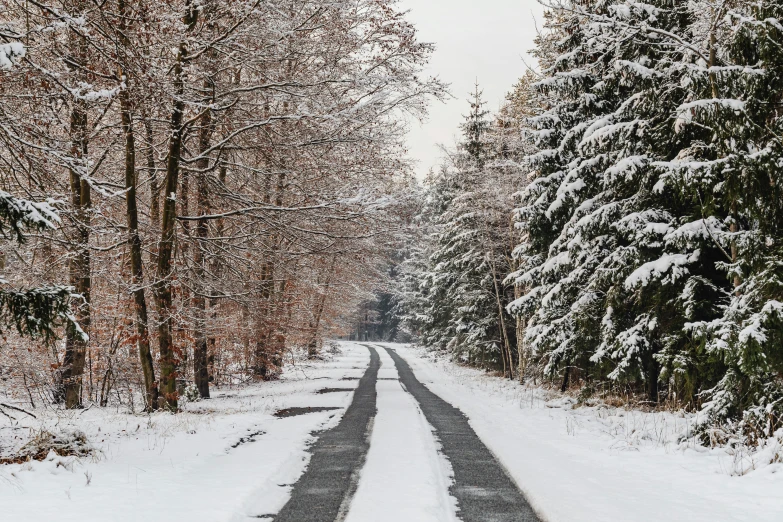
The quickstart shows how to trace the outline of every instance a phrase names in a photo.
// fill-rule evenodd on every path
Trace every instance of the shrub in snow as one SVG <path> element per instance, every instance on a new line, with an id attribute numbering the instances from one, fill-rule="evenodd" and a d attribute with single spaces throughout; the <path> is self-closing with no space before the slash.
<path id="1" fill-rule="evenodd" d="M 188 382 L 186 386 L 185 386 L 181 395 L 181 398 L 188 402 L 195 402 L 201 400 L 201 397 L 198 389 L 194 383 Z"/>
<path id="2" fill-rule="evenodd" d="M 85 457 L 94 454 L 94 450 L 89 443 L 85 434 L 79 431 L 53 433 L 47 430 L 41 430 L 33 435 L 30 440 L 13 455 L 0 459 L 0 463 L 20 463 L 32 460 L 44 460 L 52 453 L 62 457 L 70 456 Z"/>

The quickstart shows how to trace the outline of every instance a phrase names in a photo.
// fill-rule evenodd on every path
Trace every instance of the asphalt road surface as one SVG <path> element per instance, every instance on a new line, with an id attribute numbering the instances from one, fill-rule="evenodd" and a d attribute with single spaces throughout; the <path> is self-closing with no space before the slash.
<path id="1" fill-rule="evenodd" d="M 354 394 L 352 402 L 336 427 L 322 433 L 310 449 L 312 455 L 308 468 L 294 486 L 290 500 L 275 518 L 274 522 L 331 522 L 343 519 L 347 513 L 351 498 L 357 487 L 359 474 L 369 448 L 369 438 L 376 413 L 376 384 L 380 361 L 378 354 L 374 348 L 370 348 L 371 361 Z"/>
<path id="2" fill-rule="evenodd" d="M 384 348 L 394 362 L 401 386 L 414 398 L 440 444 L 440 450 L 450 463 L 454 476 L 448 492 L 457 500 L 457 517 L 463 522 L 540 522 L 538 518 L 518 488 L 492 453 L 478 437 L 461 411 L 439 397 L 418 380 L 407 363 L 393 349 Z M 354 394 L 353 401 L 337 426 L 321 434 L 310 450 L 312 456 L 306 471 L 294 486 L 290 500 L 275 518 L 273 522 L 341 522 L 347 515 L 368 453 L 376 408 L 378 373 L 381 363 L 375 347 L 366 345 L 371 354 L 371 361 Z"/>

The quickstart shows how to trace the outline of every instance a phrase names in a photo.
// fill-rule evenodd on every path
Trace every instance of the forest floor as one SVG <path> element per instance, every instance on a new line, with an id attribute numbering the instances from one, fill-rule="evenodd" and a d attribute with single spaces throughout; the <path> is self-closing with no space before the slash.
<path id="1" fill-rule="evenodd" d="M 351 501 L 338 503 L 338 516 L 350 522 L 471 522 L 483 511 L 486 520 L 533 520 L 519 489 L 544 521 L 554 522 L 635 521 L 677 520 L 770 522 L 783 520 L 783 463 L 769 463 L 777 447 L 754 453 L 728 448 L 707 449 L 688 434 L 694 418 L 684 413 L 646 412 L 601 404 L 579 405 L 569 396 L 510 382 L 440 359 L 407 345 L 340 343 L 341 351 L 317 362 L 301 362 L 288 366 L 280 381 L 217 391 L 213 399 L 185 404 L 182 414 L 133 414 L 107 408 L 93 408 L 76 412 L 35 409 L 36 420 L 21 413 L 0 421 L 0 458 L 17 453 L 31 439 L 46 431 L 64 437 L 81 431 L 92 456 L 59 456 L 52 451 L 44 460 L 0 466 L 0 503 L 3 521 L 174 521 L 205 522 L 262 520 L 295 521 L 295 506 L 309 495 L 342 495 Z M 516 506 L 513 519 L 499 516 L 508 505 Z M 322 478 L 307 483 L 317 470 Z M 319 448 L 332 456 L 319 458 Z"/>

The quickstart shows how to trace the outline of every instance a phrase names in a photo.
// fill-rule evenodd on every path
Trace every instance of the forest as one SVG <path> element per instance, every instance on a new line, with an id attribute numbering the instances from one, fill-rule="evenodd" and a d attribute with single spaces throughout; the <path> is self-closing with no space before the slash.
<path id="1" fill-rule="evenodd" d="M 435 46 L 418 40 L 416 30 L 394 0 L 179 0 L 170 2 L 73 0 L 57 2 L 9 0 L 0 3 L 0 312 L 2 335 L 0 366 L 4 390 L 32 407 L 124 404 L 133 411 L 178 410 L 179 398 L 209 398 L 210 387 L 276 379 L 293 350 L 317 360 L 326 338 L 409 340 L 467 365 L 589 397 L 618 397 L 631 404 L 702 412 L 704 436 L 754 440 L 772 436 L 783 422 L 783 282 L 780 94 L 783 83 L 783 7 L 771 0 L 551 1 L 531 52 L 534 59 L 497 111 L 489 111 L 478 82 L 469 98 L 458 144 L 443 147 L 443 162 L 419 184 L 403 142 L 410 119 L 425 119 L 428 104 L 449 97 L 447 84 L 424 73 Z"/>
<path id="2" fill-rule="evenodd" d="M 408 205 L 405 195 L 414 180 L 403 147 L 405 117 L 424 117 L 427 100 L 444 96 L 445 85 L 420 73 L 433 45 L 417 42 L 414 29 L 389 1 L 218 1 L 79 0 L 58 2 L 0 1 L 0 231 L 2 235 L 0 313 L 4 322 L 0 374 L 30 405 L 55 403 L 71 408 L 119 401 L 138 410 L 177 409 L 178 396 L 210 397 L 209 385 L 273 378 L 280 372 L 288 346 L 303 346 L 315 357 L 327 332 L 340 331 L 385 272 L 389 253 L 399 239 Z"/>
<path id="3" fill-rule="evenodd" d="M 699 411 L 706 440 L 761 440 L 783 426 L 783 245 L 781 181 L 783 121 L 780 116 L 783 75 L 783 6 L 774 1 L 562 1 L 550 2 L 533 53 L 539 68 L 530 68 L 495 115 L 488 112 L 478 87 L 471 97 L 459 144 L 428 180 L 417 217 L 418 237 L 401 269 L 400 301 L 404 323 L 429 348 L 521 381 L 543 382 L 582 397 L 619 397 L 633 404 Z"/>
<path id="4" fill-rule="evenodd" d="M 783 1 L 764 0 L 320 0 L 0 0 L 0 519 L 12 521 L 363 522 L 645 522 L 662 520 L 778 522 L 783 519 L 783 39 Z"/>

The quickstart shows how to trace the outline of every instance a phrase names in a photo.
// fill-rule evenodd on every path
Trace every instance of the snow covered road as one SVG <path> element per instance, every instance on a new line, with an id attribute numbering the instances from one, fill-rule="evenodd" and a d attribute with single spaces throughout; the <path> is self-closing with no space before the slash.
<path id="1" fill-rule="evenodd" d="M 433 426 L 442 446 L 442 451 L 454 470 L 453 482 L 448 489 L 457 500 L 459 519 L 465 522 L 538 522 L 538 518 L 516 485 L 511 479 L 502 465 L 477 435 L 462 412 L 431 391 L 417 379 L 407 363 L 393 349 L 385 348 L 395 363 L 400 375 L 400 381 L 418 402 L 425 416 Z"/>
<path id="2" fill-rule="evenodd" d="M 537 518 L 518 489 L 492 454 L 475 434 L 462 413 L 426 389 L 415 377 L 408 366 L 392 349 L 365 344 L 371 355 L 371 363 L 354 394 L 353 402 L 337 426 L 321 434 L 310 450 L 312 456 L 307 470 L 294 486 L 291 498 L 278 515 L 273 517 L 275 522 L 396 522 L 402 520 L 409 522 L 538 522 Z M 379 372 L 379 355 L 383 365 Z M 359 484 L 354 494 L 354 481 Z M 364 462 L 368 442 L 369 451 Z"/>
<path id="3" fill-rule="evenodd" d="M 451 522 L 457 520 L 455 515 L 456 507 L 455 501 L 447 492 L 452 480 L 450 466 L 441 455 L 431 427 L 423 415 L 416 401 L 400 384 L 394 362 L 384 349 L 378 349 L 381 360 L 381 379 L 377 384 L 377 412 L 372 433 L 367 461 L 362 471 L 359 486 L 345 522 Z"/>
<path id="4" fill-rule="evenodd" d="M 0 520 L 13 522 L 86 521 L 248 522 L 253 519 L 280 522 L 458 522 L 519 521 L 535 520 L 525 498 L 532 503 L 543 522 L 656 522 L 663 519 L 696 522 L 778 522 L 783 519 L 783 464 L 772 464 L 741 477 L 731 476 L 732 457 L 722 450 L 693 447 L 676 442 L 681 418 L 669 412 L 645 412 L 602 406 L 573 408 L 569 398 L 526 387 L 448 362 L 406 345 L 345 343 L 324 361 L 295 361 L 279 381 L 221 391 L 211 400 L 188 404 L 182 414 L 130 414 L 101 408 L 53 416 L 0 429 L 0 441 L 7 446 L 27 430 L 81 429 L 99 452 L 96 459 L 51 456 L 44 461 L 0 466 Z"/>

